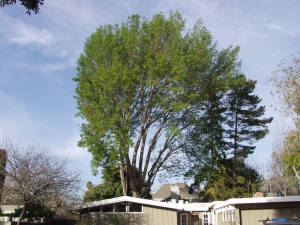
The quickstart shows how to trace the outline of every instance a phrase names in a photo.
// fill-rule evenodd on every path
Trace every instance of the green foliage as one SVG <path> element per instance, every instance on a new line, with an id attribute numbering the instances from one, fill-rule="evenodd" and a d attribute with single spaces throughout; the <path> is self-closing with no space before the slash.
<path id="1" fill-rule="evenodd" d="M 237 59 L 239 49 L 230 47 L 218 52 L 211 35 L 199 20 L 194 27 L 183 36 L 185 22 L 179 13 L 171 13 L 167 19 L 161 14 L 155 15 L 151 21 L 141 19 L 136 15 L 132 16 L 122 25 L 108 25 L 99 27 L 86 41 L 84 52 L 78 60 L 77 75 L 73 80 L 77 82 L 76 95 L 79 114 L 86 122 L 81 127 L 81 139 L 78 144 L 82 147 L 86 147 L 93 156 L 92 162 L 93 172 L 99 167 L 106 168 L 120 166 L 121 175 L 125 170 L 134 196 L 139 197 L 145 197 L 149 194 L 151 185 L 159 172 L 164 171 L 171 175 L 176 174 L 184 168 L 182 161 L 177 156 L 182 153 L 188 139 L 188 131 L 193 128 L 208 96 L 214 97 L 210 90 L 217 80 L 219 86 L 228 84 L 228 78 L 234 75 L 240 64 Z M 126 193 L 125 186 L 123 184 L 123 193 Z M 129 149 L 133 150 L 130 157 Z M 125 178 L 120 178 L 124 184 Z"/>
<path id="2" fill-rule="evenodd" d="M 242 192 L 248 193 L 246 189 L 239 186 L 245 182 L 245 177 L 238 175 L 241 165 L 244 165 L 244 160 L 254 151 L 255 147 L 253 143 L 263 138 L 268 132 L 267 124 L 271 122 L 273 118 L 260 119 L 264 114 L 265 110 L 265 106 L 257 106 L 262 101 L 258 96 L 253 94 L 255 87 L 256 81 L 248 80 L 237 71 L 238 75 L 222 77 L 210 84 L 206 91 L 206 100 L 202 102 L 202 112 L 195 118 L 196 122 L 194 127 L 190 130 L 188 143 L 186 149 L 191 166 L 186 176 L 193 177 L 195 181 L 193 185 L 197 187 L 204 185 L 214 198 L 221 199 L 225 199 L 228 197 L 242 196 Z M 232 175 L 228 177 L 223 174 L 228 174 L 229 170 Z M 219 196 L 215 193 L 225 194 Z M 226 161 L 226 167 L 223 166 Z"/>
<path id="3" fill-rule="evenodd" d="M 285 171 L 285 176 L 288 176 L 292 179 L 290 180 L 294 183 L 299 181 L 298 180 L 295 175 L 293 170 L 293 166 L 295 166 L 295 168 L 300 168 L 300 131 L 298 127 L 297 128 L 290 130 L 287 135 L 284 144 L 284 150 L 283 159 Z"/>
<path id="4" fill-rule="evenodd" d="M 191 166 L 186 176 L 194 177 L 195 181 L 194 185 L 207 183 L 217 175 L 216 168 L 219 161 L 225 158 L 226 142 L 224 138 L 225 131 L 223 125 L 226 119 L 224 116 L 224 112 L 226 111 L 224 97 L 227 86 L 224 86 L 224 79 L 221 79 L 213 82 L 207 90 L 207 99 L 202 102 L 202 113 L 195 118 L 195 126 L 190 131 L 188 137 L 189 140 L 186 146 L 186 152 Z"/>
<path id="5" fill-rule="evenodd" d="M 217 175 L 206 184 L 204 188 L 200 194 L 200 199 L 205 202 L 208 201 L 222 200 L 226 200 L 230 198 L 251 197 L 254 193 L 260 190 L 262 186 L 263 180 L 262 176 L 258 173 L 256 169 L 249 166 L 244 163 L 240 163 L 238 167 L 237 174 L 236 182 L 234 181 L 233 170 L 231 169 L 233 166 L 233 159 L 226 159 L 219 165 L 219 169 L 216 170 Z"/>
<path id="6" fill-rule="evenodd" d="M 97 201 L 105 199 L 113 198 L 122 196 L 122 186 L 121 182 L 120 175 L 117 168 L 109 168 L 109 167 L 104 169 L 102 174 L 102 178 L 105 182 L 103 184 L 99 184 L 95 186 L 90 182 L 87 183 L 87 188 L 89 189 L 85 192 L 83 200 L 85 202 L 90 202 Z"/>
<path id="7" fill-rule="evenodd" d="M 117 197 L 123 196 L 122 195 L 122 187 L 120 182 L 116 183 L 107 183 L 109 182 L 103 184 L 99 184 L 93 187 L 86 191 L 84 195 L 83 202 L 90 202 Z"/>
<path id="8" fill-rule="evenodd" d="M 103 214 L 98 214 L 98 216 L 94 215 L 83 216 L 80 221 L 75 224 L 78 225 L 87 225 L 96 224 L 97 222 L 102 225 L 124 225 L 139 224 L 143 224 L 148 220 L 147 216 L 144 215 L 146 214 L 138 213 L 140 214 L 126 213 L 101 213 Z"/>
<path id="9" fill-rule="evenodd" d="M 26 211 L 23 217 L 24 218 L 32 219 L 33 220 L 37 220 L 41 218 L 52 218 L 54 213 L 54 212 L 50 211 L 52 210 L 48 208 L 37 204 L 35 204 L 26 207 Z M 24 208 L 18 208 L 20 209 L 15 209 L 15 211 L 12 216 L 14 217 L 18 217 L 20 216 L 23 209 Z"/>
<path id="10" fill-rule="evenodd" d="M 236 183 L 237 175 L 237 167 L 240 160 L 241 162 L 254 152 L 255 147 L 253 143 L 265 137 L 269 131 L 267 125 L 272 122 L 273 118 L 261 118 L 265 112 L 265 106 L 258 106 L 262 99 L 258 96 L 253 94 L 256 85 L 256 81 L 246 79 L 244 75 L 235 76 L 228 94 L 228 108 L 226 114 L 226 125 L 228 126 L 227 135 L 228 145 L 233 158 L 233 174 Z"/>
<path id="11" fill-rule="evenodd" d="M 244 75 L 240 75 L 236 77 L 229 94 L 228 93 L 229 105 L 228 110 L 226 114 L 227 118 L 227 122 L 226 122 L 229 127 L 227 131 L 228 137 L 231 141 L 230 146 L 233 150 L 232 154 L 235 154 L 237 158 L 243 159 L 247 158 L 248 155 L 253 153 L 255 146 L 252 146 L 253 143 L 265 137 L 265 136 L 269 131 L 267 125 L 273 121 L 273 117 L 261 119 L 265 112 L 265 106 L 258 106 L 262 99 L 258 96 L 253 94 L 256 85 L 256 81 L 251 80 L 247 80 Z"/>

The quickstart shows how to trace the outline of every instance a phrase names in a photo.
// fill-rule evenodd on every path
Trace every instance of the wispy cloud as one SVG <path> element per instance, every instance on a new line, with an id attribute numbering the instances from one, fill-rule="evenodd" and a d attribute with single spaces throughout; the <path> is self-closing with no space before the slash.
<path id="1" fill-rule="evenodd" d="M 11 36 L 13 37 L 9 38 L 9 42 L 24 45 L 32 44 L 37 45 L 48 45 L 54 41 L 51 32 L 46 29 L 38 29 L 22 22 L 18 22 L 14 27 L 13 32 Z"/>
<path id="2" fill-rule="evenodd" d="M 61 70 L 65 69 L 67 65 L 65 64 L 59 63 L 55 63 L 53 64 L 49 64 L 41 65 L 37 67 L 38 69 L 45 72 L 52 71 Z"/>
<path id="3" fill-rule="evenodd" d="M 277 23 L 274 23 L 270 24 L 266 24 L 265 27 L 271 30 L 279 31 L 280 32 L 284 32 L 285 30 L 282 26 Z"/>
<path id="4" fill-rule="evenodd" d="M 0 100 L 1 104 L 0 111 L 0 137 L 2 137 L 6 134 L 12 138 L 22 138 L 26 139 L 27 138 L 32 139 L 33 136 L 37 135 L 36 131 L 43 126 L 41 123 L 30 116 L 26 109 L 23 105 L 13 98 L 1 92 L 0 93 Z"/>
<path id="5" fill-rule="evenodd" d="M 68 156 L 68 157 L 73 160 L 78 159 L 85 161 L 84 160 L 89 162 L 91 159 L 92 158 L 90 153 L 85 149 L 78 147 L 77 144 L 80 139 L 79 133 L 78 132 L 74 132 L 72 136 L 63 143 L 59 143 L 61 144 L 55 149 L 53 150 L 59 155 Z"/>

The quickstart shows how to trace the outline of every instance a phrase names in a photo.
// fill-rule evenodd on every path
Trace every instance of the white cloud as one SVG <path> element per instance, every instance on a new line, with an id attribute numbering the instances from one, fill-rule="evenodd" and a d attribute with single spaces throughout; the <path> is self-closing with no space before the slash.
<path id="1" fill-rule="evenodd" d="M 284 32 L 285 31 L 284 28 L 277 23 L 271 23 L 273 24 L 269 24 L 265 25 L 265 27 L 271 30 L 279 31 L 280 32 Z"/>
<path id="2" fill-rule="evenodd" d="M 37 45 L 48 45 L 52 43 L 54 41 L 51 32 L 46 29 L 38 29 L 22 22 L 17 22 L 17 23 L 14 27 L 12 36 L 13 37 L 9 38 L 9 42 L 24 45 L 32 44 Z"/>
<path id="3" fill-rule="evenodd" d="M 52 71 L 61 70 L 65 69 L 67 65 L 65 64 L 59 63 L 55 63 L 53 64 L 49 64 L 41 65 L 37 67 L 39 71 L 40 70 L 45 72 Z"/>

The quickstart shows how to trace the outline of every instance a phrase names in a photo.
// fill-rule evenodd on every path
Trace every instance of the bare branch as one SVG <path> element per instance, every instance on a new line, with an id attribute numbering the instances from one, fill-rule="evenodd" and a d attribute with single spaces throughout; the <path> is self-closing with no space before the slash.
<path id="1" fill-rule="evenodd" d="M 68 206 L 78 200 L 78 195 L 81 185 L 81 173 L 78 171 L 69 169 L 69 160 L 66 158 L 62 158 L 52 154 L 43 146 L 33 145 L 24 146 L 18 143 L 14 143 L 10 139 L 6 138 L 2 147 L 7 153 L 6 169 L 1 171 L 5 175 L 4 196 L 2 203 L 19 204 L 23 204 L 24 206 L 29 206 L 33 204 L 38 204 L 42 206 L 53 208 L 53 202 L 58 206 Z"/>

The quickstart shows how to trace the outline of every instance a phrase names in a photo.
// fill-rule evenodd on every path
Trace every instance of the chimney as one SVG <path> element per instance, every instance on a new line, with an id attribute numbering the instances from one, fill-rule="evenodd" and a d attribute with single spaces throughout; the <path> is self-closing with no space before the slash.
<path id="1" fill-rule="evenodd" d="M 264 193 L 259 192 L 255 192 L 257 193 L 253 194 L 254 199 L 255 198 L 264 197 L 263 194 Z"/>
<path id="2" fill-rule="evenodd" d="M 170 185 L 171 197 L 171 199 L 179 200 L 179 186 L 177 185 Z"/>

